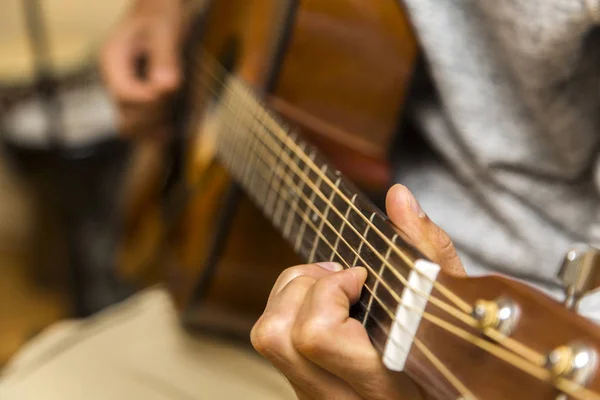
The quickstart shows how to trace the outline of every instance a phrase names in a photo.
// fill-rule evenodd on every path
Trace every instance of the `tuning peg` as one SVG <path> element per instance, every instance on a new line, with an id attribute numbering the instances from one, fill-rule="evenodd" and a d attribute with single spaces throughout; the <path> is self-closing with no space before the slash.
<path id="1" fill-rule="evenodd" d="M 593 347 L 580 343 L 571 343 L 571 344 L 560 346 L 551 351 L 546 357 L 546 361 L 545 365 L 554 378 L 564 378 L 569 379 L 580 385 L 586 385 L 594 375 L 598 364 L 598 355 Z M 568 398 L 566 397 L 559 397 L 556 399 Z"/>
<path id="2" fill-rule="evenodd" d="M 557 276 L 562 280 L 566 294 L 564 305 L 570 309 L 577 309 L 579 302 L 584 295 L 600 286 L 600 250 L 594 247 L 586 245 L 576 245 L 568 251 Z"/>

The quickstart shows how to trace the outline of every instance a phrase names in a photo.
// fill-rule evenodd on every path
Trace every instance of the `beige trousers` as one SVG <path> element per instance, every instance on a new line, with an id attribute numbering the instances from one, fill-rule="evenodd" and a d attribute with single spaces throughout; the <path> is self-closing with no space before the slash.
<path id="1" fill-rule="evenodd" d="M 140 399 L 149 400 L 182 399 L 242 399 L 246 400 L 295 399 L 293 392 L 283 377 L 265 361 L 249 349 L 241 348 L 214 339 L 189 337 L 180 327 L 168 295 L 162 288 L 153 288 L 88 320 L 63 322 L 51 327 L 30 342 L 2 372 L 0 380 L 0 400 L 103 400 Z"/>

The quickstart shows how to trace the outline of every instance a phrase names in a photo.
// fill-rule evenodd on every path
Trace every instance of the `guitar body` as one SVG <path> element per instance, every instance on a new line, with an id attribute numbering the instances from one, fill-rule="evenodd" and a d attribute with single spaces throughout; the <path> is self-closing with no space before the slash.
<path id="1" fill-rule="evenodd" d="M 205 50 L 265 97 L 268 104 L 300 130 L 301 135 L 314 144 L 342 171 L 369 193 L 383 193 L 390 183 L 388 151 L 399 124 L 400 114 L 416 54 L 416 46 L 401 8 L 395 0 L 360 2 L 345 0 L 304 0 L 300 1 L 256 0 L 215 1 L 208 3 L 201 20 L 190 41 L 188 71 L 184 130 L 182 182 L 189 193 L 184 212 L 179 216 L 168 253 L 168 282 L 186 326 L 193 328 L 207 328 L 248 338 L 250 328 L 263 310 L 270 290 L 277 276 L 286 268 L 302 262 L 291 247 L 243 194 L 237 193 L 227 172 L 216 159 L 210 123 L 211 115 L 210 99 L 201 83 L 214 71 L 199 71 L 196 55 Z"/>
<path id="2" fill-rule="evenodd" d="M 277 0 L 214 0 L 209 2 L 189 41 L 181 134 L 175 142 L 174 160 L 166 198 L 161 206 L 154 200 L 162 190 L 161 165 L 146 162 L 150 183 L 140 184 L 129 199 L 125 233 L 120 259 L 123 272 L 138 271 L 145 260 L 153 260 L 168 270 L 167 281 L 186 327 L 247 338 L 250 328 L 262 312 L 275 279 L 286 267 L 306 261 L 335 260 L 347 269 L 360 264 L 369 271 L 361 296 L 350 312 L 362 324 L 389 371 L 405 373 L 436 399 L 557 399 L 600 400 L 600 337 L 597 326 L 524 284 L 501 277 L 466 278 L 451 276 L 401 238 L 401 233 L 351 181 L 370 193 L 383 193 L 391 180 L 386 154 L 396 130 L 417 50 L 397 0 L 301 0 L 296 2 Z M 576 277 L 600 263 L 600 252 L 569 255 Z"/>

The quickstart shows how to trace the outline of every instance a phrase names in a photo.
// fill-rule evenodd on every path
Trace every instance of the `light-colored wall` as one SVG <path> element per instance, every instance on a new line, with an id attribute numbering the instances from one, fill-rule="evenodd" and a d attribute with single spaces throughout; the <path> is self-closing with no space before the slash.
<path id="1" fill-rule="evenodd" d="M 129 3 L 125 0 L 38 0 L 43 8 L 48 27 L 53 59 L 61 70 L 75 68 L 94 57 L 95 49 Z M 21 80 L 31 78 L 32 60 L 28 46 L 24 19 L 23 0 L 0 0 L 0 81 L 7 80 Z"/>

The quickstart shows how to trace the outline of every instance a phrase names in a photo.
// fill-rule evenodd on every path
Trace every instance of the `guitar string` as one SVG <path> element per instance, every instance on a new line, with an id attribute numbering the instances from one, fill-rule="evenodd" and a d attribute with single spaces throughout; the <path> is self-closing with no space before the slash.
<path id="1" fill-rule="evenodd" d="M 467 396 L 471 399 L 476 399 L 461 381 L 452 374 L 448 369 L 418 338 L 414 338 L 415 342 L 415 346 L 419 349 L 432 364 L 456 389 L 463 397 Z M 396 346 L 402 347 L 394 337 L 390 337 L 387 330 L 375 315 L 370 314 L 368 306 L 360 298 L 358 303 L 365 311 L 365 312 L 371 319 Z M 316 230 L 314 225 L 310 220 L 306 214 L 302 214 L 297 210 L 297 206 L 294 202 L 293 206 L 295 215 L 300 215 L 305 222 L 309 223 L 315 232 L 322 235 L 320 231 Z M 329 246 L 348 268 L 350 268 L 349 263 L 339 253 L 337 249 L 332 247 L 330 242 L 324 237 L 321 237 L 326 241 Z M 272 190 L 274 185 L 266 178 L 262 169 L 259 170 L 263 184 L 268 186 Z M 250 178 L 245 174 L 243 179 L 247 182 L 251 178 L 253 183 L 256 174 L 252 174 Z M 233 140 L 233 135 L 224 135 L 224 139 L 230 142 Z M 374 335 L 368 334 L 373 342 L 379 343 L 379 341 Z M 285 200 L 289 205 L 293 200 L 286 196 Z M 405 327 L 396 322 L 400 329 L 407 331 Z M 386 308 L 387 315 L 393 320 L 393 314 L 392 316 Z M 365 283 L 365 287 L 372 293 L 374 292 Z M 239 148 L 241 144 L 241 140 L 238 140 L 236 144 Z M 261 158 L 259 161 L 266 165 L 265 161 Z M 254 140 L 253 149 L 257 141 Z M 306 237 L 302 240 L 309 239 L 310 244 L 310 239 Z M 379 344 L 382 348 L 385 346 Z M 251 183 L 246 184 L 251 185 Z"/>
<path id="2" fill-rule="evenodd" d="M 336 207 L 330 207 L 342 220 L 346 222 L 348 227 L 357 235 L 386 266 L 403 285 L 407 284 L 406 279 L 396 271 L 388 261 L 375 249 L 372 246 L 361 233 L 357 231 L 355 227 L 348 221 Z M 286 159 L 291 162 L 289 166 L 295 170 L 295 174 L 314 190 L 315 193 L 327 204 L 331 206 L 331 202 L 324 196 L 320 189 L 316 188 L 314 184 L 308 178 L 304 172 L 300 170 L 297 166 L 293 164 L 293 160 L 286 153 Z M 471 317 L 460 313 L 460 311 L 439 300 L 441 304 L 437 304 L 441 307 L 445 308 L 452 314 L 463 322 L 473 327 L 477 327 L 475 320 Z M 415 269 L 413 264 L 408 266 L 431 282 L 435 282 L 420 271 Z M 272 151 L 276 153 L 271 144 L 267 144 L 263 139 L 263 143 Z M 269 137 L 269 141 L 276 144 L 275 146 L 281 147 Z M 331 229 L 335 231 L 336 229 L 326 221 Z M 339 196 L 345 201 L 348 199 L 344 196 Z M 346 242 L 347 246 L 351 248 L 353 247 Z M 328 185 L 333 188 L 336 186 Z M 362 213 L 358 212 L 363 218 Z M 212 94 L 216 94 L 214 90 Z"/>
<path id="3" fill-rule="evenodd" d="M 518 358 L 516 355 L 505 350 L 452 325 L 445 321 L 428 313 L 424 313 L 423 317 L 431 322 L 435 325 L 463 339 L 476 345 L 491 354 L 541 380 L 546 381 L 550 380 L 550 374 L 546 369 L 538 368 L 534 365 L 528 365 L 526 361 Z M 314 231 L 340 258 L 349 267 L 347 262 L 332 245 L 306 214 L 302 214 L 295 211 Z M 397 320 L 393 313 L 373 291 L 366 285 L 365 285 L 370 294 L 381 306 L 393 322 L 398 325 L 401 329 L 406 330 Z M 287 191 L 282 191 L 281 198 L 285 200 L 288 204 L 292 202 Z M 419 309 L 406 305 L 400 299 L 398 303 L 403 305 L 409 310 L 413 312 L 420 313 Z M 258 160 L 268 167 L 270 166 L 261 155 L 256 155 Z M 267 182 L 268 177 L 265 177 L 263 169 L 256 169 L 260 174 L 264 181 Z M 281 166 L 276 166 L 275 169 L 281 180 Z M 220 137 L 226 137 L 230 135 L 220 135 Z M 521 365 L 516 366 L 515 360 Z M 564 388 L 569 392 L 570 388 Z M 577 397 L 576 393 L 571 395 Z M 254 136 L 258 139 L 258 134 Z"/>
<path id="4" fill-rule="evenodd" d="M 517 341 L 502 334 L 495 329 L 491 328 L 485 328 L 484 333 L 493 339 L 501 343 L 516 353 L 528 358 L 537 365 L 544 365 L 545 361 L 545 357 L 527 346 Z M 450 314 L 464 323 L 474 328 L 479 328 L 474 318 L 461 312 L 434 296 L 432 303 L 443 309 Z M 358 237 L 362 239 L 373 252 L 385 265 L 405 286 L 406 284 L 405 278 L 397 272 L 387 260 L 376 250 L 369 243 L 350 223 L 348 225 Z M 420 271 L 409 265 L 414 270 L 430 282 L 437 283 Z M 317 194 L 328 204 L 331 202 L 321 193 L 320 189 L 316 189 Z M 301 179 L 305 180 L 308 185 L 314 187 L 303 171 L 301 171 L 302 176 Z M 334 207 L 331 208 L 346 222 L 346 218 Z M 358 212 L 364 220 L 368 220 L 362 213 Z M 292 164 L 291 167 L 297 170 L 297 167 Z M 289 161 L 293 161 L 290 157 L 286 155 Z M 330 187 L 335 188 L 334 186 L 329 185 Z M 335 231 L 335 228 L 329 227 Z M 295 174 L 300 177 L 300 174 Z"/>
<path id="5" fill-rule="evenodd" d="M 304 159 L 303 161 L 309 165 L 314 172 L 339 194 L 342 199 L 376 232 L 409 267 L 414 268 L 414 264 L 406 254 L 399 249 L 367 218 L 363 215 L 360 211 L 333 183 L 302 151 L 298 151 L 299 149 L 297 143 L 292 143 L 291 150 L 297 155 Z M 274 116 L 260 105 L 249 91 L 245 90 L 240 90 L 243 94 L 247 94 L 246 100 L 257 102 L 258 107 L 264 109 L 265 115 L 271 119 L 259 121 L 264 124 L 267 120 L 274 128 L 270 132 L 276 135 L 282 143 L 289 135 Z M 449 289 L 425 276 L 425 278 L 430 280 L 441 293 L 450 300 L 464 312 L 468 314 L 472 313 L 472 307 Z M 204 51 L 201 53 L 218 68 L 222 70 L 226 76 L 230 75 L 228 71 L 215 59 L 208 52 Z M 215 74 L 210 69 L 205 69 L 217 82 L 225 87 L 225 83 Z M 390 268 L 391 272 L 400 276 L 396 269 Z M 377 256 L 383 260 L 380 254 L 376 250 L 372 249 Z M 242 85 L 243 89 L 247 89 L 246 87 Z M 205 68 L 205 64 L 201 67 Z M 370 246 L 368 242 L 365 243 Z"/>
<path id="6" fill-rule="evenodd" d="M 447 379 L 460 395 L 462 400 L 477 400 L 477 398 L 458 377 L 456 377 L 440 359 L 418 338 L 414 336 L 413 343 L 417 348 L 440 373 L 443 377 Z M 371 320 L 375 323 L 384 334 L 387 339 L 397 347 L 406 351 L 406 347 L 401 344 L 395 337 L 390 336 L 389 329 L 374 315 L 370 315 Z M 368 336 L 375 345 L 381 348 L 380 353 L 384 352 L 386 345 L 385 343 L 381 343 L 375 336 L 367 332 Z M 392 322 L 405 332 L 409 332 L 407 329 L 392 318 Z M 359 300 L 358 304 L 366 311 L 367 307 L 363 302 Z"/>
<path id="7" fill-rule="evenodd" d="M 362 215 L 362 214 L 361 213 L 361 215 Z M 363 217 L 364 219 L 364 216 Z"/>
<path id="8" fill-rule="evenodd" d="M 431 363 L 455 388 L 460 394 L 464 398 L 476 400 L 476 398 L 464 384 L 434 355 L 420 339 L 413 337 L 414 342 L 417 347 Z M 348 269 L 352 268 L 348 262 L 341 255 L 337 249 L 333 247 L 331 243 L 315 225 L 305 213 L 301 213 L 294 205 L 293 199 L 284 190 L 285 197 L 281 196 L 288 205 L 292 205 L 294 214 L 300 216 L 304 222 L 310 225 L 313 230 L 342 261 Z M 370 308 L 359 298 L 358 303 L 365 311 L 366 316 L 376 323 L 390 341 L 400 348 L 404 347 L 391 335 L 375 315 L 371 313 Z M 394 316 L 389 310 L 375 294 L 374 290 L 365 283 L 364 286 L 371 295 L 382 307 L 393 324 L 395 324 L 404 331 L 410 334 L 407 328 L 399 323 Z M 264 184 L 273 189 L 273 185 L 268 176 L 265 176 L 264 169 L 258 168 L 253 172 L 258 171 Z M 267 167 L 270 167 L 260 155 L 255 158 Z M 370 339 L 375 342 L 378 342 L 377 338 L 373 335 L 367 332 Z M 233 135 L 224 135 L 229 140 L 233 140 Z M 418 313 L 418 310 L 410 308 L 410 311 Z M 282 167 L 275 167 L 279 170 Z M 386 347 L 380 344 L 382 348 Z M 238 140 L 238 144 L 242 141 Z M 253 176 L 257 176 L 254 172 Z M 405 352 L 408 349 L 404 348 Z"/>
<path id="9" fill-rule="evenodd" d="M 433 365 L 451 384 L 460 394 L 462 400 L 478 400 L 475 396 L 460 379 L 453 374 L 440 359 L 436 357 L 426 345 L 418 338 L 414 337 L 414 343 L 418 350 L 422 352 L 425 356 Z M 388 331 L 376 317 L 372 315 L 372 319 L 394 344 L 400 348 L 402 348 L 401 344 L 392 336 L 390 336 Z M 402 327 L 399 323 L 396 323 L 397 326 Z M 379 341 L 375 340 L 373 341 L 377 342 Z"/>
<path id="10" fill-rule="evenodd" d="M 474 399 L 475 398 L 461 381 L 452 374 L 443 364 L 418 338 L 414 338 L 417 347 L 422 351 L 425 356 L 432 364 L 456 389 L 463 396 L 469 396 Z M 347 269 L 351 268 L 350 264 L 341 255 L 336 248 L 332 247 L 331 242 L 323 235 L 321 231 L 317 230 L 314 224 L 306 214 L 299 211 L 294 200 L 288 193 L 284 192 L 285 196 L 284 201 L 289 205 L 291 204 L 294 211 L 294 215 L 300 216 L 304 222 L 310 225 L 313 230 L 341 260 Z M 404 348 L 394 337 L 390 336 L 388 331 L 374 314 L 371 314 L 370 307 L 365 304 L 361 297 L 356 303 L 362 307 L 365 313 L 381 330 L 387 338 L 399 348 Z M 263 169 L 256 168 L 249 179 L 247 174 L 244 178 L 246 185 L 252 185 L 246 181 L 256 178 L 256 171 L 258 171 L 262 181 L 262 185 L 266 185 L 270 190 L 274 190 L 272 179 L 266 176 Z M 375 336 L 367 331 L 367 336 L 384 350 L 385 346 Z M 268 167 L 268 165 L 262 157 L 257 156 L 254 158 Z M 227 141 L 231 142 L 234 138 L 234 135 L 225 135 Z M 374 296 L 374 291 L 365 283 L 364 287 Z M 407 328 L 397 323 L 400 329 L 408 332 Z M 386 313 L 391 318 L 393 324 L 393 314 L 392 316 L 386 308 Z M 243 145 L 238 137 L 236 145 Z M 302 241 L 308 240 L 310 246 L 310 239 L 305 236 Z M 253 191 L 249 193 L 253 196 Z M 259 200 L 256 195 L 255 200 Z M 409 351 L 405 347 L 405 351 Z M 281 167 L 276 168 L 281 170 Z"/>
<path id="11" fill-rule="evenodd" d="M 307 208 L 304 214 L 295 207 L 288 197 L 288 193 L 284 190 L 279 192 L 281 198 L 292 206 L 292 212 L 300 216 L 327 245 L 331 249 L 336 253 L 344 263 L 348 265 L 348 262 L 344 259 L 336 248 L 332 246 L 329 241 L 310 219 L 306 214 Z M 365 266 L 394 299 L 400 304 L 403 304 L 402 300 L 398 295 L 374 270 L 362 257 L 356 250 L 346 242 L 345 238 L 339 236 L 339 233 L 335 232 L 336 236 L 346 243 L 348 248 Z M 289 183 L 290 177 L 287 173 L 285 177 L 281 175 L 282 170 L 281 166 L 274 166 L 267 161 L 263 155 L 258 156 L 258 159 L 268 168 L 273 168 L 274 174 L 278 175 L 279 179 L 286 182 L 290 186 L 295 185 Z M 303 193 L 299 192 L 300 196 L 305 204 L 312 209 L 313 212 L 323 218 L 322 212 L 313 206 Z M 405 287 L 414 292 L 418 295 L 424 298 L 430 298 L 430 296 L 421 291 L 417 290 L 407 283 Z M 381 300 L 368 285 L 364 285 L 376 301 L 383 307 L 385 307 Z M 264 177 L 264 169 L 256 169 L 261 175 L 265 182 L 269 177 Z M 219 137 L 228 137 L 233 135 L 219 135 Z M 232 128 L 228 121 L 223 122 L 227 124 Z M 420 312 L 413 308 L 412 311 Z M 273 158 L 269 157 L 272 163 Z M 242 141 L 237 140 L 238 144 Z"/>
<path id="12" fill-rule="evenodd" d="M 542 381 L 551 381 L 551 374 L 546 369 L 527 363 L 527 361 L 519 358 L 514 354 L 473 335 L 435 316 L 425 312 L 422 316 L 435 325 L 462 339 L 475 345 L 509 364 L 514 366 Z M 575 398 L 588 400 L 590 395 L 596 399 L 600 399 L 595 393 L 589 391 L 572 382 L 565 380 L 567 382 L 558 382 L 557 387 Z M 351 268 L 349 264 L 330 243 L 329 241 L 317 228 L 307 215 L 294 211 L 298 215 L 302 218 L 327 245 L 331 249 L 335 252 L 346 265 Z M 405 327 L 400 324 L 394 314 L 374 292 L 368 285 L 364 285 L 372 296 L 380 305 L 391 320 L 392 323 L 397 325 L 401 329 L 407 331 Z M 407 305 L 399 298 L 398 303 L 403 305 L 408 310 L 420 314 L 421 311 L 411 306 Z M 291 199 L 286 191 L 282 191 L 281 198 L 285 200 L 288 204 L 291 204 Z M 428 352 L 432 354 L 427 347 L 422 342 L 418 345 L 424 354 Z M 265 176 L 263 169 L 256 169 L 266 183 L 269 178 Z M 257 156 L 258 160 L 268 167 L 270 166 L 262 156 Z M 585 397 L 581 397 L 576 393 L 574 393 L 574 389 L 584 391 Z M 459 378 L 444 376 L 452 383 L 456 383 Z M 367 311 L 367 315 L 374 319 L 374 315 Z M 281 167 L 277 166 L 275 170 L 279 174 Z M 220 137 L 226 137 L 231 135 L 220 135 Z M 412 340 L 419 340 L 415 336 Z M 360 303 L 364 307 L 364 301 Z M 254 136 L 258 139 L 258 134 Z M 475 397 L 471 393 L 471 398 Z M 439 372 L 445 375 L 442 371 Z"/>
<path id="13" fill-rule="evenodd" d="M 357 258 L 368 268 L 371 273 L 386 289 L 395 300 L 400 301 L 400 297 L 398 295 L 380 275 L 364 259 L 348 242 L 343 236 L 339 234 L 328 219 L 322 219 L 325 223 Z M 401 282 L 405 288 L 407 287 L 416 294 L 422 297 L 430 299 L 437 300 L 438 302 L 431 301 L 433 304 L 442 305 L 440 308 L 445 311 L 447 304 L 433 296 L 428 295 L 423 292 L 409 286 L 406 278 L 402 277 Z M 322 213 L 318 209 L 306 196 L 302 191 L 296 190 L 307 206 L 311 208 L 314 212 L 322 217 Z M 293 182 L 293 178 L 290 179 L 290 176 L 286 175 L 285 182 L 291 187 L 299 189 Z M 261 137 L 260 140 L 266 145 L 275 157 L 276 157 L 274 149 L 266 144 Z M 274 171 L 278 171 L 282 168 L 274 163 L 273 165 Z M 225 122 L 232 128 L 236 128 L 228 122 Z M 356 233 L 358 237 L 365 238 L 357 232 Z M 296 176 L 300 177 L 300 174 L 295 173 Z M 229 111 L 233 111 L 232 109 L 228 107 Z M 293 203 L 291 207 L 295 208 Z M 241 156 L 236 159 L 241 159 Z M 472 327 L 476 327 L 474 324 Z"/>
<path id="14" fill-rule="evenodd" d="M 503 343 L 506 347 L 511 348 L 514 352 L 530 359 L 535 363 L 539 365 L 544 365 L 545 361 L 545 357 L 527 346 L 514 340 L 504 335 L 492 328 L 488 328 L 483 331 L 493 339 Z M 453 308 L 439 300 L 433 297 L 432 303 L 436 305 L 471 327 L 477 328 L 477 323 L 470 315 L 460 314 L 460 311 Z M 350 224 L 347 225 L 356 233 L 358 237 L 364 239 L 366 243 L 377 257 L 385 264 L 404 285 L 406 285 L 406 281 L 391 265 L 388 261 L 384 259 L 380 253 L 372 247 L 360 233 Z M 316 189 L 317 194 L 328 204 L 328 200 L 323 195 L 320 190 Z M 344 220 L 347 219 L 333 206 L 334 211 Z M 423 274 L 418 270 L 416 270 L 420 275 L 425 277 L 427 280 L 432 281 L 431 279 Z M 306 183 L 314 188 L 312 183 L 309 178 Z M 301 171 L 304 181 L 307 178 L 305 173 Z M 231 88 L 227 86 L 226 90 L 231 93 Z M 297 167 L 292 164 L 291 167 L 297 170 Z M 293 160 L 286 155 L 289 161 Z M 359 212 L 364 220 L 365 217 Z M 334 231 L 336 229 L 331 227 Z"/>
<path id="15" fill-rule="evenodd" d="M 525 345 L 505 336 L 493 328 L 486 328 L 483 332 L 493 339 L 502 342 L 508 347 L 517 353 L 533 360 L 536 364 L 543 365 L 545 361 L 544 356 Z M 325 180 L 328 185 L 335 190 L 344 201 L 359 214 L 361 218 L 377 232 L 380 237 L 390 246 L 395 253 L 401 256 L 409 267 L 415 270 L 413 263 L 367 218 L 356 207 L 338 188 L 334 186 L 329 178 L 325 175 Z M 447 308 L 447 312 L 451 313 L 454 317 L 471 326 L 476 327 L 476 321 L 469 315 L 472 311 L 471 306 L 467 305 L 466 310 L 463 306 L 463 315 L 457 310 L 451 309 L 445 304 L 438 304 L 439 306 Z M 417 273 L 433 283 L 434 287 L 446 297 L 453 301 L 452 296 L 456 299 L 462 300 L 448 289 L 438 282 L 425 275 L 421 271 L 416 270 Z M 293 143 L 296 148 L 290 148 L 297 156 L 301 156 L 308 165 L 323 179 L 324 174 L 309 158 L 307 162 L 306 154 L 299 150 L 298 145 Z M 365 243 L 396 277 L 402 282 L 403 278 L 379 252 L 371 246 L 369 242 L 365 240 Z M 272 118 L 276 128 L 276 130 L 269 130 L 269 133 L 278 135 L 283 146 L 284 141 L 281 137 L 281 132 L 275 131 L 278 129 L 282 129 L 270 114 L 259 105 L 257 108 L 263 109 L 264 114 Z M 215 66 L 227 74 L 229 73 L 208 53 L 204 52 L 210 62 L 211 60 Z M 202 65 L 210 75 L 219 83 L 224 85 L 217 75 L 208 69 L 209 65 Z M 250 101 L 256 101 L 247 90 L 243 90 L 244 94 L 250 96 Z M 351 223 L 349 226 L 359 237 L 363 237 L 354 228 Z M 337 209 L 333 207 L 335 212 L 344 220 L 345 219 Z M 318 189 L 317 193 L 325 202 L 326 200 Z M 314 186 L 308 179 L 309 186 Z M 258 121 L 264 124 L 263 120 Z M 284 132 L 284 138 L 286 138 L 285 131 Z"/>

